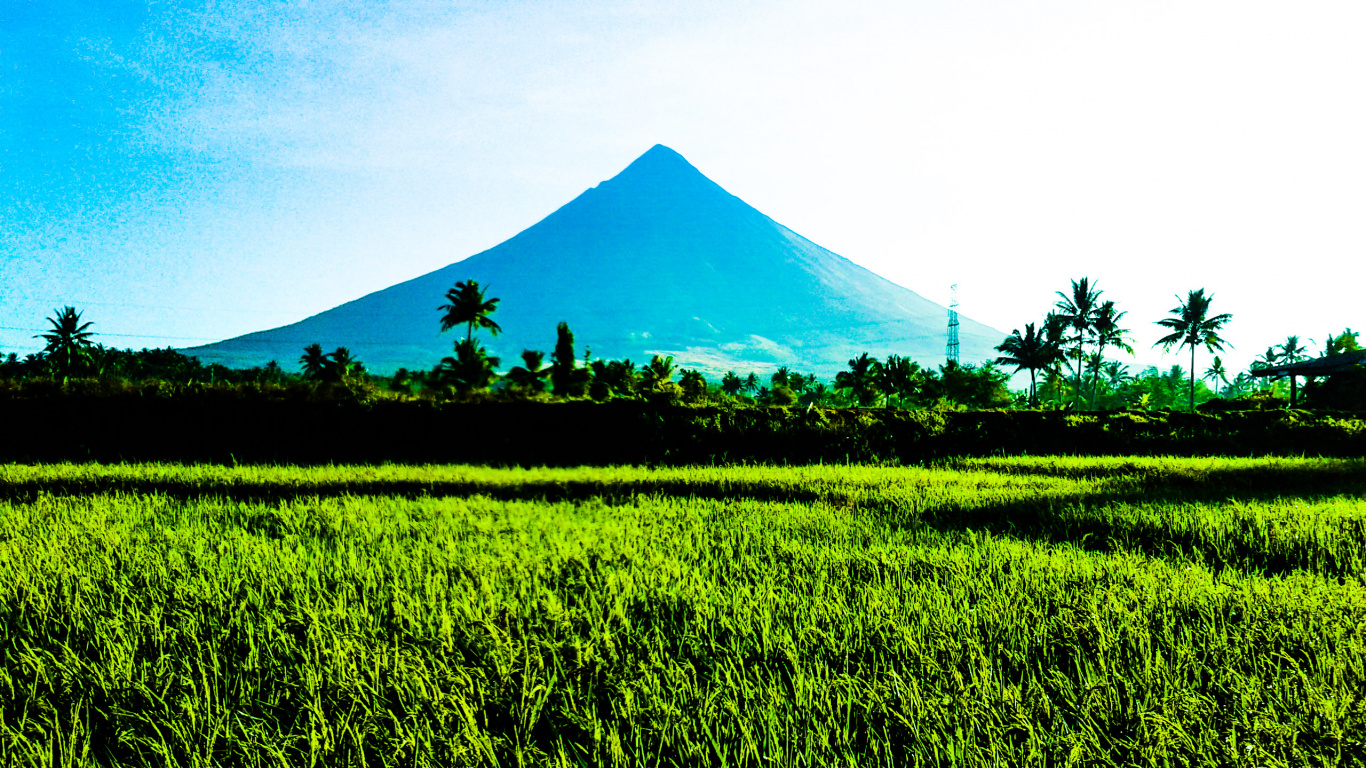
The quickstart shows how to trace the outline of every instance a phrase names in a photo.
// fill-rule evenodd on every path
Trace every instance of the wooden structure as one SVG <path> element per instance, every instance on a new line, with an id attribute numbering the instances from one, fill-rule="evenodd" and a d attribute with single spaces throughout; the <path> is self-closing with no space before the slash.
<path id="1" fill-rule="evenodd" d="M 1309 377 L 1326 376 L 1346 372 L 1366 364 L 1366 349 L 1331 355 L 1294 363 L 1251 370 L 1249 374 L 1253 377 L 1269 377 L 1277 379 L 1289 376 L 1291 384 L 1291 394 L 1290 407 L 1295 407 L 1297 395 L 1297 376 Z"/>

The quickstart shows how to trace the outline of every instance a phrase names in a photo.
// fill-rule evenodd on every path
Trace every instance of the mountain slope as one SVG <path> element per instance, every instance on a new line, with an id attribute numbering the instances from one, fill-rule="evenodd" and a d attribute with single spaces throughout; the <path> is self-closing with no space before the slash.
<path id="1" fill-rule="evenodd" d="M 860 352 L 907 355 L 925 364 L 939 364 L 944 357 L 946 309 L 805 239 L 726 192 L 671 149 L 657 144 L 615 177 L 586 192 L 536 224 L 495 247 L 438 270 L 347 303 L 294 324 L 187 350 L 205 361 L 245 366 L 276 359 L 291 368 L 304 345 L 318 340 L 326 349 L 345 344 L 374 371 L 430 367 L 450 352 L 458 332 L 439 333 L 437 306 L 455 281 L 475 279 L 500 301 L 494 318 L 505 331 L 494 339 L 482 333 L 486 345 L 510 367 L 523 348 L 551 350 L 558 321 L 567 321 L 575 333 L 580 356 L 587 345 L 595 357 L 646 360 L 653 354 L 672 354 L 679 363 L 712 373 L 762 371 L 781 365 L 829 376 Z M 1004 334 L 963 317 L 960 332 L 963 362 L 990 359 Z"/>

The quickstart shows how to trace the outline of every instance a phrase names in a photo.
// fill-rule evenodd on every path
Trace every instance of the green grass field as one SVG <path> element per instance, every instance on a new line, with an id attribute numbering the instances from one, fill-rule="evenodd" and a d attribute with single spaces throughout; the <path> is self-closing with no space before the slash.
<path id="1" fill-rule="evenodd" d="M 805 467 L 532 470 L 401 466 L 313 468 L 57 465 L 0 465 L 0 606 L 5 622 L 0 688 L 0 765 L 944 765 L 1366 765 L 1366 462 L 1325 460 L 1107 459 L 962 460 L 931 468 Z"/>

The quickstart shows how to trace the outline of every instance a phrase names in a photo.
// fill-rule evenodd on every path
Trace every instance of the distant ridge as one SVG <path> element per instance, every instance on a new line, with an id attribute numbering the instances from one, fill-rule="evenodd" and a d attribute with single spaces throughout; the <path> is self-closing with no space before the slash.
<path id="1" fill-rule="evenodd" d="M 509 368 L 522 349 L 552 350 L 558 321 L 568 321 L 576 336 L 578 354 L 590 347 L 594 358 L 628 358 L 644 363 L 653 354 L 672 355 L 678 364 L 716 375 L 727 370 L 763 372 L 781 366 L 830 376 L 860 353 L 906 355 L 928 366 L 943 363 L 947 309 L 803 238 L 727 192 L 667 146 L 655 145 L 613 178 L 590 189 L 534 225 L 497 246 L 433 272 L 362 297 L 296 323 L 186 350 L 204 361 L 245 367 L 275 360 L 292 369 L 306 343 L 348 347 L 375 372 L 431 367 L 450 353 L 458 333 L 439 333 L 437 306 L 453 283 L 473 278 L 501 300 L 495 318 L 505 333 L 481 339 Z M 991 360 L 1005 334 L 960 316 L 961 361 Z"/>

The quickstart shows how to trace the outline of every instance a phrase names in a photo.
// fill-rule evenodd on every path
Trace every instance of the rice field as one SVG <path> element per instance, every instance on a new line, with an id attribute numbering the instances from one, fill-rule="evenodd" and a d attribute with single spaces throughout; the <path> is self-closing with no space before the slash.
<path id="1" fill-rule="evenodd" d="M 1366 765 L 1366 461 L 1311 459 L 964 459 L 921 468 L 864 466 L 503 469 L 450 466 L 299 467 L 143 465 L 0 465 L 0 764 L 31 766 L 895 765 L 900 766 L 1136 765 L 1291 766 Z"/>

